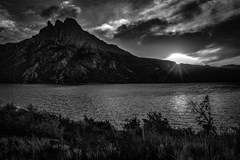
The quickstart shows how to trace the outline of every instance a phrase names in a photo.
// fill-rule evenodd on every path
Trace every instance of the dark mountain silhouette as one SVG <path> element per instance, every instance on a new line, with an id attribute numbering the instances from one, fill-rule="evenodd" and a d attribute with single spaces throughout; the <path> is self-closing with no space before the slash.
<path id="1" fill-rule="evenodd" d="M 41 30 L 38 35 L 32 37 L 18 43 L 9 43 L 4 45 L 0 45 L 0 83 L 52 83 L 71 84 L 94 83 L 149 83 L 172 82 L 240 82 L 240 70 L 234 67 L 218 67 L 191 65 L 184 64 L 178 65 L 174 62 L 161 60 L 142 58 L 137 57 L 121 49 L 115 45 L 108 44 L 82 29 L 80 25 L 73 19 L 68 18 L 63 22 L 57 20 L 54 26 L 49 21 L 47 26 Z"/>
<path id="2" fill-rule="evenodd" d="M 240 65 L 230 64 L 229 65 L 225 65 L 221 67 L 224 68 L 236 69 L 239 69 L 240 71 Z"/>

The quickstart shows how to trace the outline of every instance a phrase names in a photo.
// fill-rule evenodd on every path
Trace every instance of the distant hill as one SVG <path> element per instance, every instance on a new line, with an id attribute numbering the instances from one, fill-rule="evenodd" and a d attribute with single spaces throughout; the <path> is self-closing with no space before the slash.
<path id="1" fill-rule="evenodd" d="M 46 27 L 40 30 L 39 34 L 18 43 L 9 43 L 4 45 L 0 45 L 0 83 L 46 83 L 69 84 L 98 83 L 152 83 L 175 82 L 240 82 L 240 71 L 238 67 L 219 67 L 203 66 L 182 64 L 178 65 L 174 62 L 162 60 L 143 58 L 137 57 L 128 52 L 121 49 L 115 45 L 108 44 L 82 29 L 80 25 L 72 18 L 68 18 L 63 22 L 57 20 L 54 25 L 49 22 Z"/>
<path id="2" fill-rule="evenodd" d="M 235 69 L 240 69 L 240 65 L 236 65 L 232 64 L 230 65 L 226 65 L 222 66 L 222 68 Z"/>

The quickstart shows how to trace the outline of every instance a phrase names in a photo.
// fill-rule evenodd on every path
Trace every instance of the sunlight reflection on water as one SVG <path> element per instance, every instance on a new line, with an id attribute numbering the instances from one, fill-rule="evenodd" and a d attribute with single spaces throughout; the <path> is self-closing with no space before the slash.
<path id="1" fill-rule="evenodd" d="M 179 114 L 180 115 L 184 114 L 186 112 L 188 105 L 188 100 L 186 96 L 187 95 L 177 95 L 171 98 L 173 99 L 169 100 L 173 103 L 174 108 Z"/>
<path id="2" fill-rule="evenodd" d="M 85 114 L 86 115 L 98 120 L 108 120 L 113 124 L 118 127 L 122 125 L 125 119 L 135 117 L 146 118 L 147 113 L 154 111 L 160 112 L 169 120 L 171 125 L 181 127 L 190 127 L 197 128 L 195 120 L 195 116 L 192 112 L 189 102 L 194 101 L 202 101 L 205 95 L 209 94 L 211 102 L 213 114 L 217 125 L 218 124 L 226 122 L 232 124 L 240 123 L 240 85 L 234 84 L 122 84 L 120 85 L 94 85 L 72 86 L 44 85 L 0 85 L 0 102 L 5 103 L 13 102 L 20 106 L 26 106 L 31 103 L 40 109 L 63 114 L 75 120 L 81 120 Z"/>

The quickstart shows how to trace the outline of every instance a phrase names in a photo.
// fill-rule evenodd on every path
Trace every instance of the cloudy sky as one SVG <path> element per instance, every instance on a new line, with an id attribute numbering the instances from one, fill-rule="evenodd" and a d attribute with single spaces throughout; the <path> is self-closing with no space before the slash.
<path id="1" fill-rule="evenodd" d="M 240 64 L 240 0 L 0 0 L 0 44 L 11 42 L 17 42 L 30 37 L 38 33 L 41 28 L 43 28 L 48 20 L 53 22 L 57 19 L 63 20 L 67 17 L 74 17 L 84 29 L 88 31 L 109 43 L 113 43 L 118 45 L 122 48 L 138 56 L 172 60 L 182 63 L 201 64 L 213 65 Z"/>

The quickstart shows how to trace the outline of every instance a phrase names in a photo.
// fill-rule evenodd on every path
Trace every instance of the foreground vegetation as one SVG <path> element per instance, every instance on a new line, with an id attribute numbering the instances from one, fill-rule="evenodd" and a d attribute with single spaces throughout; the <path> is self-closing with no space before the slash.
<path id="1" fill-rule="evenodd" d="M 199 115 L 197 119 L 198 124 L 202 127 L 202 131 L 198 133 L 194 133 L 191 129 L 175 129 L 170 126 L 167 119 L 163 118 L 160 113 L 149 113 L 148 118 L 141 121 L 136 118 L 127 120 L 122 130 L 116 130 L 108 121 L 100 122 L 95 121 L 86 117 L 81 121 L 77 122 L 61 116 L 37 110 L 31 105 L 26 109 L 21 109 L 11 104 L 6 105 L 0 109 L 0 159 L 23 160 L 52 160 L 130 160 L 153 160 L 157 159 L 166 160 L 240 160 L 240 128 L 229 128 L 220 132 L 216 132 L 209 107 L 209 100 L 207 96 L 202 104 L 196 105 L 195 110 Z"/>

